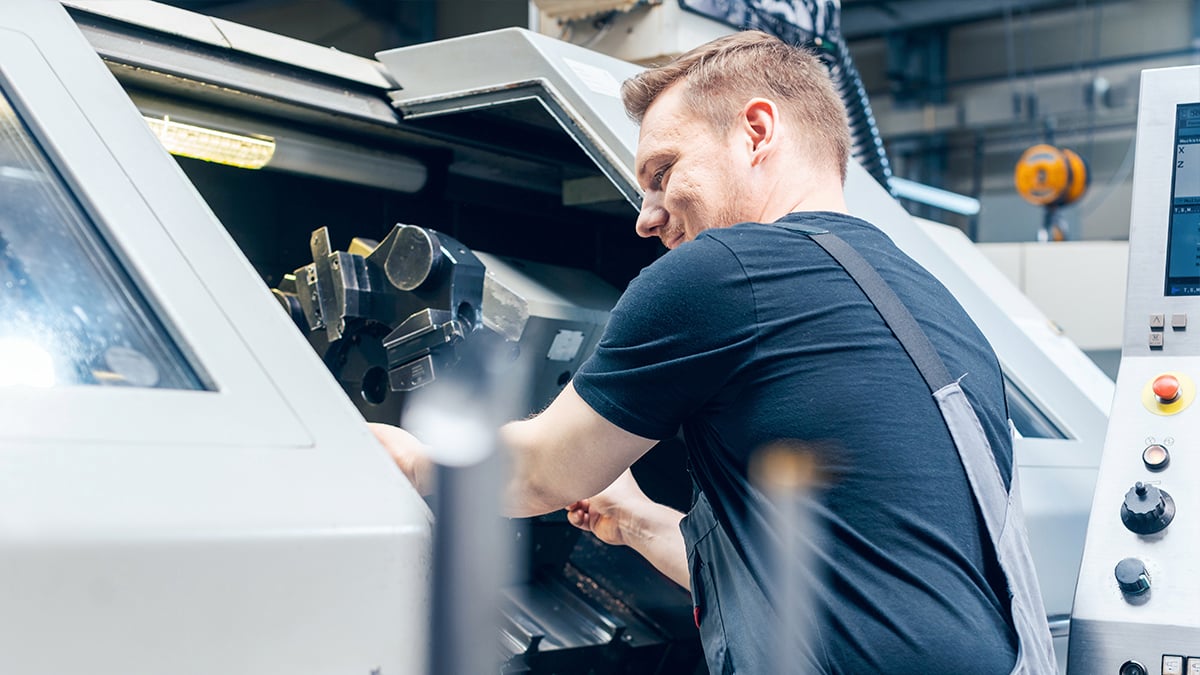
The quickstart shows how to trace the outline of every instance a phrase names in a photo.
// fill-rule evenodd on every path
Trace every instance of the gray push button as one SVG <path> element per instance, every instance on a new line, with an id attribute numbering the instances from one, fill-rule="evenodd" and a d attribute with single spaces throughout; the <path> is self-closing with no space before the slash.
<path id="1" fill-rule="evenodd" d="M 1163 329 L 1165 324 L 1165 315 L 1160 313 L 1158 314 L 1151 314 L 1149 317 L 1149 326 L 1152 330 L 1159 331 Z"/>
<path id="2" fill-rule="evenodd" d="M 1171 326 L 1174 330 L 1179 331 L 1186 330 L 1187 324 L 1187 314 L 1172 314 L 1171 319 Z"/>
<path id="3" fill-rule="evenodd" d="M 1200 675 L 1200 657 L 1188 657 L 1187 662 L 1186 675 Z"/>
<path id="4" fill-rule="evenodd" d="M 1153 332 L 1149 334 L 1148 344 L 1151 349 L 1162 349 L 1164 344 L 1164 335 L 1160 332 Z"/>
<path id="5" fill-rule="evenodd" d="M 1164 655 L 1162 658 L 1162 675 L 1184 675 L 1184 657 L 1176 655 Z"/>

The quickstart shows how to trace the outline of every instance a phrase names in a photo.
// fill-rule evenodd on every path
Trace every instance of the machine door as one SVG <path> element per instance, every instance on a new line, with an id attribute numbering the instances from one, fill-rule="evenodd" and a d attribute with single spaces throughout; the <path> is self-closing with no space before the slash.
<path id="1" fill-rule="evenodd" d="M 393 104 L 409 121 L 450 115 L 463 121 L 456 132 L 460 134 L 472 127 L 479 130 L 490 145 L 503 144 L 509 151 L 521 155 L 538 146 L 547 131 L 556 137 L 560 131 L 575 141 L 611 184 L 581 184 L 564 190 L 566 198 L 601 202 L 609 195 L 640 208 L 641 196 L 633 166 L 638 129 L 626 115 L 620 99 L 620 82 L 642 71 L 642 67 L 522 29 L 509 28 L 476 35 L 380 52 L 377 56 L 404 88 L 389 93 Z M 494 135 L 497 128 L 517 129 L 503 138 Z"/>
<path id="2" fill-rule="evenodd" d="M 244 283 L 248 276 L 245 261 L 203 255 L 213 232 L 211 221 L 127 98 L 115 107 L 100 103 L 95 90 L 115 85 L 92 52 L 74 56 L 84 62 L 71 70 L 98 69 L 104 77 L 81 88 L 62 78 L 47 54 L 62 62 L 73 54 L 23 30 L 14 7 L 0 25 L 0 187 L 5 193 L 0 215 L 0 266 L 4 266 L 4 323 L 0 337 L 9 379 L 42 387 L 0 386 L 0 438 L 47 441 L 98 439 L 120 443 L 241 444 L 302 447 L 313 444 L 309 433 L 263 370 L 214 290 L 206 287 Z M 112 152 L 116 147 L 132 160 L 134 169 L 153 176 L 133 176 Z M 171 203 L 150 203 L 144 196 L 164 197 L 181 192 Z M 270 297 L 260 283 L 246 289 L 251 296 Z M 49 359 L 52 373 L 35 373 L 39 359 Z M 20 22 L 33 22 L 42 11 L 30 11 Z"/>
<path id="3" fill-rule="evenodd" d="M 0 4 L 0 580 L 0 673 L 415 673 L 423 671 L 430 522 L 429 510 L 372 437 L 358 414 L 60 5 L 44 0 L 6 0 Z"/>

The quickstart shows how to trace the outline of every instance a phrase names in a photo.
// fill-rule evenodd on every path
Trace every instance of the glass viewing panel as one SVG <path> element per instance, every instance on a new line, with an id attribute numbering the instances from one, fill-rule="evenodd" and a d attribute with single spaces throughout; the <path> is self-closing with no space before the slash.
<path id="1" fill-rule="evenodd" d="M 1168 242 L 1165 296 L 1200 295 L 1200 102 L 1177 105 L 1173 163 L 1173 176 L 1171 194 L 1171 210 Z"/>
<path id="2" fill-rule="evenodd" d="M 1018 434 L 1024 438 L 1066 439 L 1070 437 L 1062 431 L 1058 427 L 1005 373 L 1003 376 L 1009 416 Z"/>
<path id="3" fill-rule="evenodd" d="M 0 87 L 0 388 L 15 386 L 53 386 L 88 385 L 204 389 L 201 380 L 159 322 L 85 212 L 18 115 L 6 93 Z"/>

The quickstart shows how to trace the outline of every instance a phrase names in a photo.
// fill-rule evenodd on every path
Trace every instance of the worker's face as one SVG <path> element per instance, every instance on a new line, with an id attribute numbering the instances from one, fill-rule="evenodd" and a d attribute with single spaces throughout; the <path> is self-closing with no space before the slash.
<path id="1" fill-rule="evenodd" d="M 642 207 L 635 228 L 641 237 L 658 237 L 669 250 L 693 239 L 705 229 L 725 227 L 753 219 L 754 207 L 747 198 L 750 193 L 742 154 L 737 151 L 736 132 L 722 133 L 685 106 L 680 85 L 666 89 L 651 105 L 642 120 L 635 166 L 644 195 Z"/>

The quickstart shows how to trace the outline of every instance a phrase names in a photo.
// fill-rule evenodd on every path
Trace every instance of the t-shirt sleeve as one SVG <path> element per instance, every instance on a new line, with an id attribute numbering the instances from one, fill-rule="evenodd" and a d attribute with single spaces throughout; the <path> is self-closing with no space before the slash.
<path id="1" fill-rule="evenodd" d="M 673 436 L 682 422 L 721 395 L 729 395 L 727 386 L 752 358 L 756 342 L 755 304 L 751 285 L 738 259 L 722 241 L 704 235 L 658 259 L 635 278 L 618 302 L 595 352 L 581 367 L 572 382 L 577 392 L 596 412 L 620 428 L 642 437 L 661 440 Z"/>

